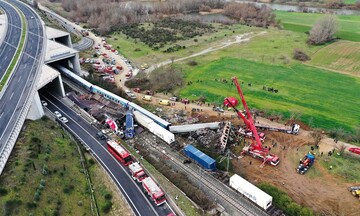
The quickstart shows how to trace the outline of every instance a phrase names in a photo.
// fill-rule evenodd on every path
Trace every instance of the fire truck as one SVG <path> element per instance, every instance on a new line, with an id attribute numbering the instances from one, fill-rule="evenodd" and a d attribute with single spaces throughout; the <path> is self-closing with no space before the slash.
<path id="1" fill-rule="evenodd" d="M 246 126 L 246 129 L 252 132 L 252 136 L 251 137 L 252 141 L 250 145 L 244 147 L 242 153 L 240 154 L 247 154 L 252 156 L 263 161 L 263 165 L 266 163 L 273 165 L 271 166 L 276 166 L 278 165 L 280 161 L 279 157 L 274 154 L 269 153 L 269 149 L 267 148 L 263 148 L 262 143 L 254 123 L 254 121 L 250 112 L 239 84 L 237 78 L 233 76 L 232 80 L 236 86 L 238 93 L 240 96 L 243 106 L 245 110 L 245 114 L 244 114 L 236 108 L 236 104 L 227 98 L 225 98 L 224 103 L 224 105 L 228 107 L 232 107 L 236 112 L 239 117 L 243 120 Z"/>
<path id="2" fill-rule="evenodd" d="M 138 182 L 140 182 L 146 178 L 147 176 L 147 175 L 143 169 L 138 162 L 134 162 L 136 163 L 133 163 L 128 166 L 131 173 L 132 178 Z"/>
<path id="3" fill-rule="evenodd" d="M 110 140 L 108 141 L 107 142 L 107 148 L 112 155 L 119 161 L 124 165 L 127 166 L 133 162 L 133 159 L 131 155 L 121 146 L 115 141 L 114 140 Z"/>
<path id="4" fill-rule="evenodd" d="M 144 179 L 143 178 L 142 185 L 144 189 L 144 192 L 148 194 L 150 198 L 154 201 L 157 206 L 158 206 L 166 202 L 166 198 L 164 193 L 151 177 L 148 177 Z"/>

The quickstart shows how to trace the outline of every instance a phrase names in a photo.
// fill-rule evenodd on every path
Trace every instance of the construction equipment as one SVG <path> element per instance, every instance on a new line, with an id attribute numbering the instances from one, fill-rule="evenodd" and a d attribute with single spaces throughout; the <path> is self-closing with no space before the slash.
<path id="1" fill-rule="evenodd" d="M 298 168 L 297 169 L 297 173 L 301 174 L 305 174 L 313 164 L 315 160 L 315 156 L 313 154 L 309 153 L 305 155 L 304 158 L 300 159 Z"/>
<path id="2" fill-rule="evenodd" d="M 359 198 L 360 201 L 360 186 L 352 186 L 354 187 L 349 187 L 348 189 L 352 194 L 354 196 Z"/>
<path id="3" fill-rule="evenodd" d="M 288 128 L 274 127 L 264 125 L 256 124 L 255 127 L 259 129 L 264 130 L 275 131 L 290 134 L 297 135 L 299 133 L 300 129 L 300 125 L 293 123 L 295 124 L 290 124 L 292 125 Z"/>
<path id="4" fill-rule="evenodd" d="M 254 157 L 255 158 L 261 159 L 263 162 L 262 166 L 266 163 L 270 163 L 271 165 L 276 166 L 278 165 L 280 161 L 279 157 L 274 154 L 269 153 L 269 149 L 267 148 L 263 148 L 262 143 L 259 136 L 252 117 L 248 107 L 237 79 L 238 78 L 234 77 L 232 79 L 235 84 L 237 88 L 237 90 L 241 98 L 241 100 L 246 112 L 246 116 L 240 111 L 236 108 L 235 104 L 234 104 L 227 98 L 225 98 L 224 103 L 224 105 L 228 107 L 232 107 L 236 112 L 239 117 L 243 120 L 246 125 L 247 129 L 251 131 L 252 133 L 252 143 L 249 145 L 244 147 L 242 153 L 240 154 L 248 154 Z"/>

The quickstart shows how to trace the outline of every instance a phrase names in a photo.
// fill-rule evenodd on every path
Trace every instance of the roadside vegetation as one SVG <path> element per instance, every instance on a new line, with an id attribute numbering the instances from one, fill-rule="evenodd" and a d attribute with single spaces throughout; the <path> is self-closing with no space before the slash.
<path id="1" fill-rule="evenodd" d="M 76 144 L 63 130 L 47 117 L 44 117 L 40 120 L 26 122 L 16 144 L 3 173 L 0 177 L 0 215 L 92 215 L 90 191 L 84 171 L 83 167 L 80 162 L 81 158 Z M 101 215 L 129 215 L 130 211 L 125 201 L 120 198 L 115 187 L 110 182 L 104 171 L 94 160 L 89 154 L 86 154 L 86 161 L 83 161 L 88 169 L 93 188 L 97 206 Z"/>
<path id="2" fill-rule="evenodd" d="M 282 210 L 283 210 L 286 215 L 297 216 L 313 216 L 314 214 L 312 210 L 308 208 L 302 206 L 293 201 L 287 194 L 287 193 L 281 190 L 276 187 L 269 184 L 264 183 L 260 183 L 262 184 L 257 185 L 260 189 L 264 191 L 273 197 L 273 205 L 274 205 Z"/>
<path id="3" fill-rule="evenodd" d="M 52 121 L 45 117 L 40 120 L 26 122 L 6 167 L 0 178 L 0 189 L 6 193 L 0 194 L 0 215 L 7 215 L 87 215 L 91 215 L 90 196 L 85 176 L 80 163 L 79 153 L 75 143 L 65 135 L 63 131 Z"/>

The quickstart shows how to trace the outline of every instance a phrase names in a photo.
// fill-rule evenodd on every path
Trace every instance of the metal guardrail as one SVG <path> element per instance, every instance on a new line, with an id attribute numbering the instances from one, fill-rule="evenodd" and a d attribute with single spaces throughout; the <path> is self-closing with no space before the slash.
<path id="1" fill-rule="evenodd" d="M 38 66 L 35 76 L 34 82 L 32 84 L 31 88 L 30 93 L 24 105 L 21 110 L 21 114 L 18 118 L 14 126 L 9 139 L 4 143 L 6 143 L 3 149 L 1 150 L 0 155 L 0 176 L 5 166 L 7 161 L 15 144 L 24 122 L 31 105 L 32 100 L 29 100 L 29 98 L 33 98 L 36 91 L 36 84 L 40 78 L 40 74 L 39 71 L 42 67 Z M 43 32 L 43 44 L 41 52 L 42 52 L 41 56 L 39 60 L 39 61 L 42 66 L 45 56 L 46 42 L 45 37 L 46 39 L 45 25 L 41 24 Z M 30 7 L 29 8 L 34 12 L 38 19 L 39 20 L 41 20 L 38 14 Z M 19 1 L 20 4 L 24 4 L 27 8 L 28 7 L 26 4 Z"/>

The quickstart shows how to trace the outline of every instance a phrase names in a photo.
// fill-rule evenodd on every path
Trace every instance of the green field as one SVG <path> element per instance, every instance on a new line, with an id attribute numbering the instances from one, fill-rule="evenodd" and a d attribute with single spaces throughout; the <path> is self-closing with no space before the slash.
<path id="1" fill-rule="evenodd" d="M 23 126 L 27 129 L 22 132 L 17 142 L 7 165 L 0 179 L 0 188 L 6 190 L 7 194 L 0 194 L 0 215 L 91 215 L 90 197 L 85 176 L 82 172 L 79 155 L 76 144 L 64 135 L 62 130 L 52 121 L 46 118 L 42 120 L 29 122 Z"/>
<path id="2" fill-rule="evenodd" d="M 353 75 L 360 76 L 360 43 L 356 42 L 346 41 L 338 41 L 331 44 L 321 49 L 313 55 L 311 56 L 312 60 L 307 63 L 309 64 L 324 67 L 331 69 L 348 73 Z"/>
<path id="3" fill-rule="evenodd" d="M 305 13 L 300 13 L 281 11 L 275 11 L 276 18 L 281 20 L 285 29 L 298 32 L 305 32 L 309 31 L 314 23 L 320 18 L 326 16 L 325 14 Z M 338 32 L 334 35 L 342 39 L 347 40 L 353 41 L 360 42 L 360 16 L 342 15 L 336 15 L 339 27 Z"/>
<path id="4" fill-rule="evenodd" d="M 162 50 L 164 50 L 168 47 L 173 46 L 173 44 L 169 44 L 160 50 L 157 51 L 153 50 L 148 46 L 142 42 L 129 38 L 124 34 L 115 32 L 110 35 L 111 38 L 107 38 L 107 43 L 111 44 L 115 48 L 123 55 L 127 58 L 134 61 L 139 66 L 144 63 L 151 65 L 172 58 L 178 58 L 191 55 L 192 54 L 216 45 L 222 42 L 226 41 L 230 38 L 234 38 L 234 36 L 242 34 L 248 32 L 256 32 L 263 31 L 264 29 L 239 25 L 234 25 L 228 26 L 214 23 L 213 25 L 217 30 L 217 32 L 209 33 L 205 34 L 202 36 L 198 36 L 192 39 L 181 41 L 175 43 L 187 48 L 176 52 L 170 53 L 163 53 Z M 195 38 L 197 41 L 196 43 Z"/>
<path id="5" fill-rule="evenodd" d="M 231 85 L 230 78 L 234 75 L 238 77 L 240 83 L 244 81 L 243 90 L 249 107 L 280 112 L 287 118 L 291 112 L 298 112 L 302 113 L 301 119 L 304 123 L 308 123 L 311 119 L 313 126 L 328 129 L 341 127 L 347 130 L 359 125 L 360 119 L 360 112 L 357 110 L 360 105 L 359 95 L 360 89 L 360 78 L 352 77 L 300 64 L 295 64 L 290 67 L 265 64 L 242 59 L 228 58 L 223 58 L 195 68 L 188 68 L 185 72 L 186 81 L 193 81 L 192 85 L 185 86 L 180 92 L 180 96 L 195 99 L 204 94 L 208 101 L 215 101 L 221 103 L 226 96 L 234 96 L 238 97 L 235 86 Z M 262 86 L 273 87 L 279 90 L 277 94 L 262 90 Z M 228 84 L 219 81 L 215 81 L 215 78 L 229 80 Z M 249 82 L 253 85 L 250 87 L 246 86 Z M 203 82 L 196 82 L 199 78 Z"/>
<path id="6" fill-rule="evenodd" d="M 347 4 L 354 4 L 358 2 L 358 0 L 344 0 L 344 3 Z"/>

